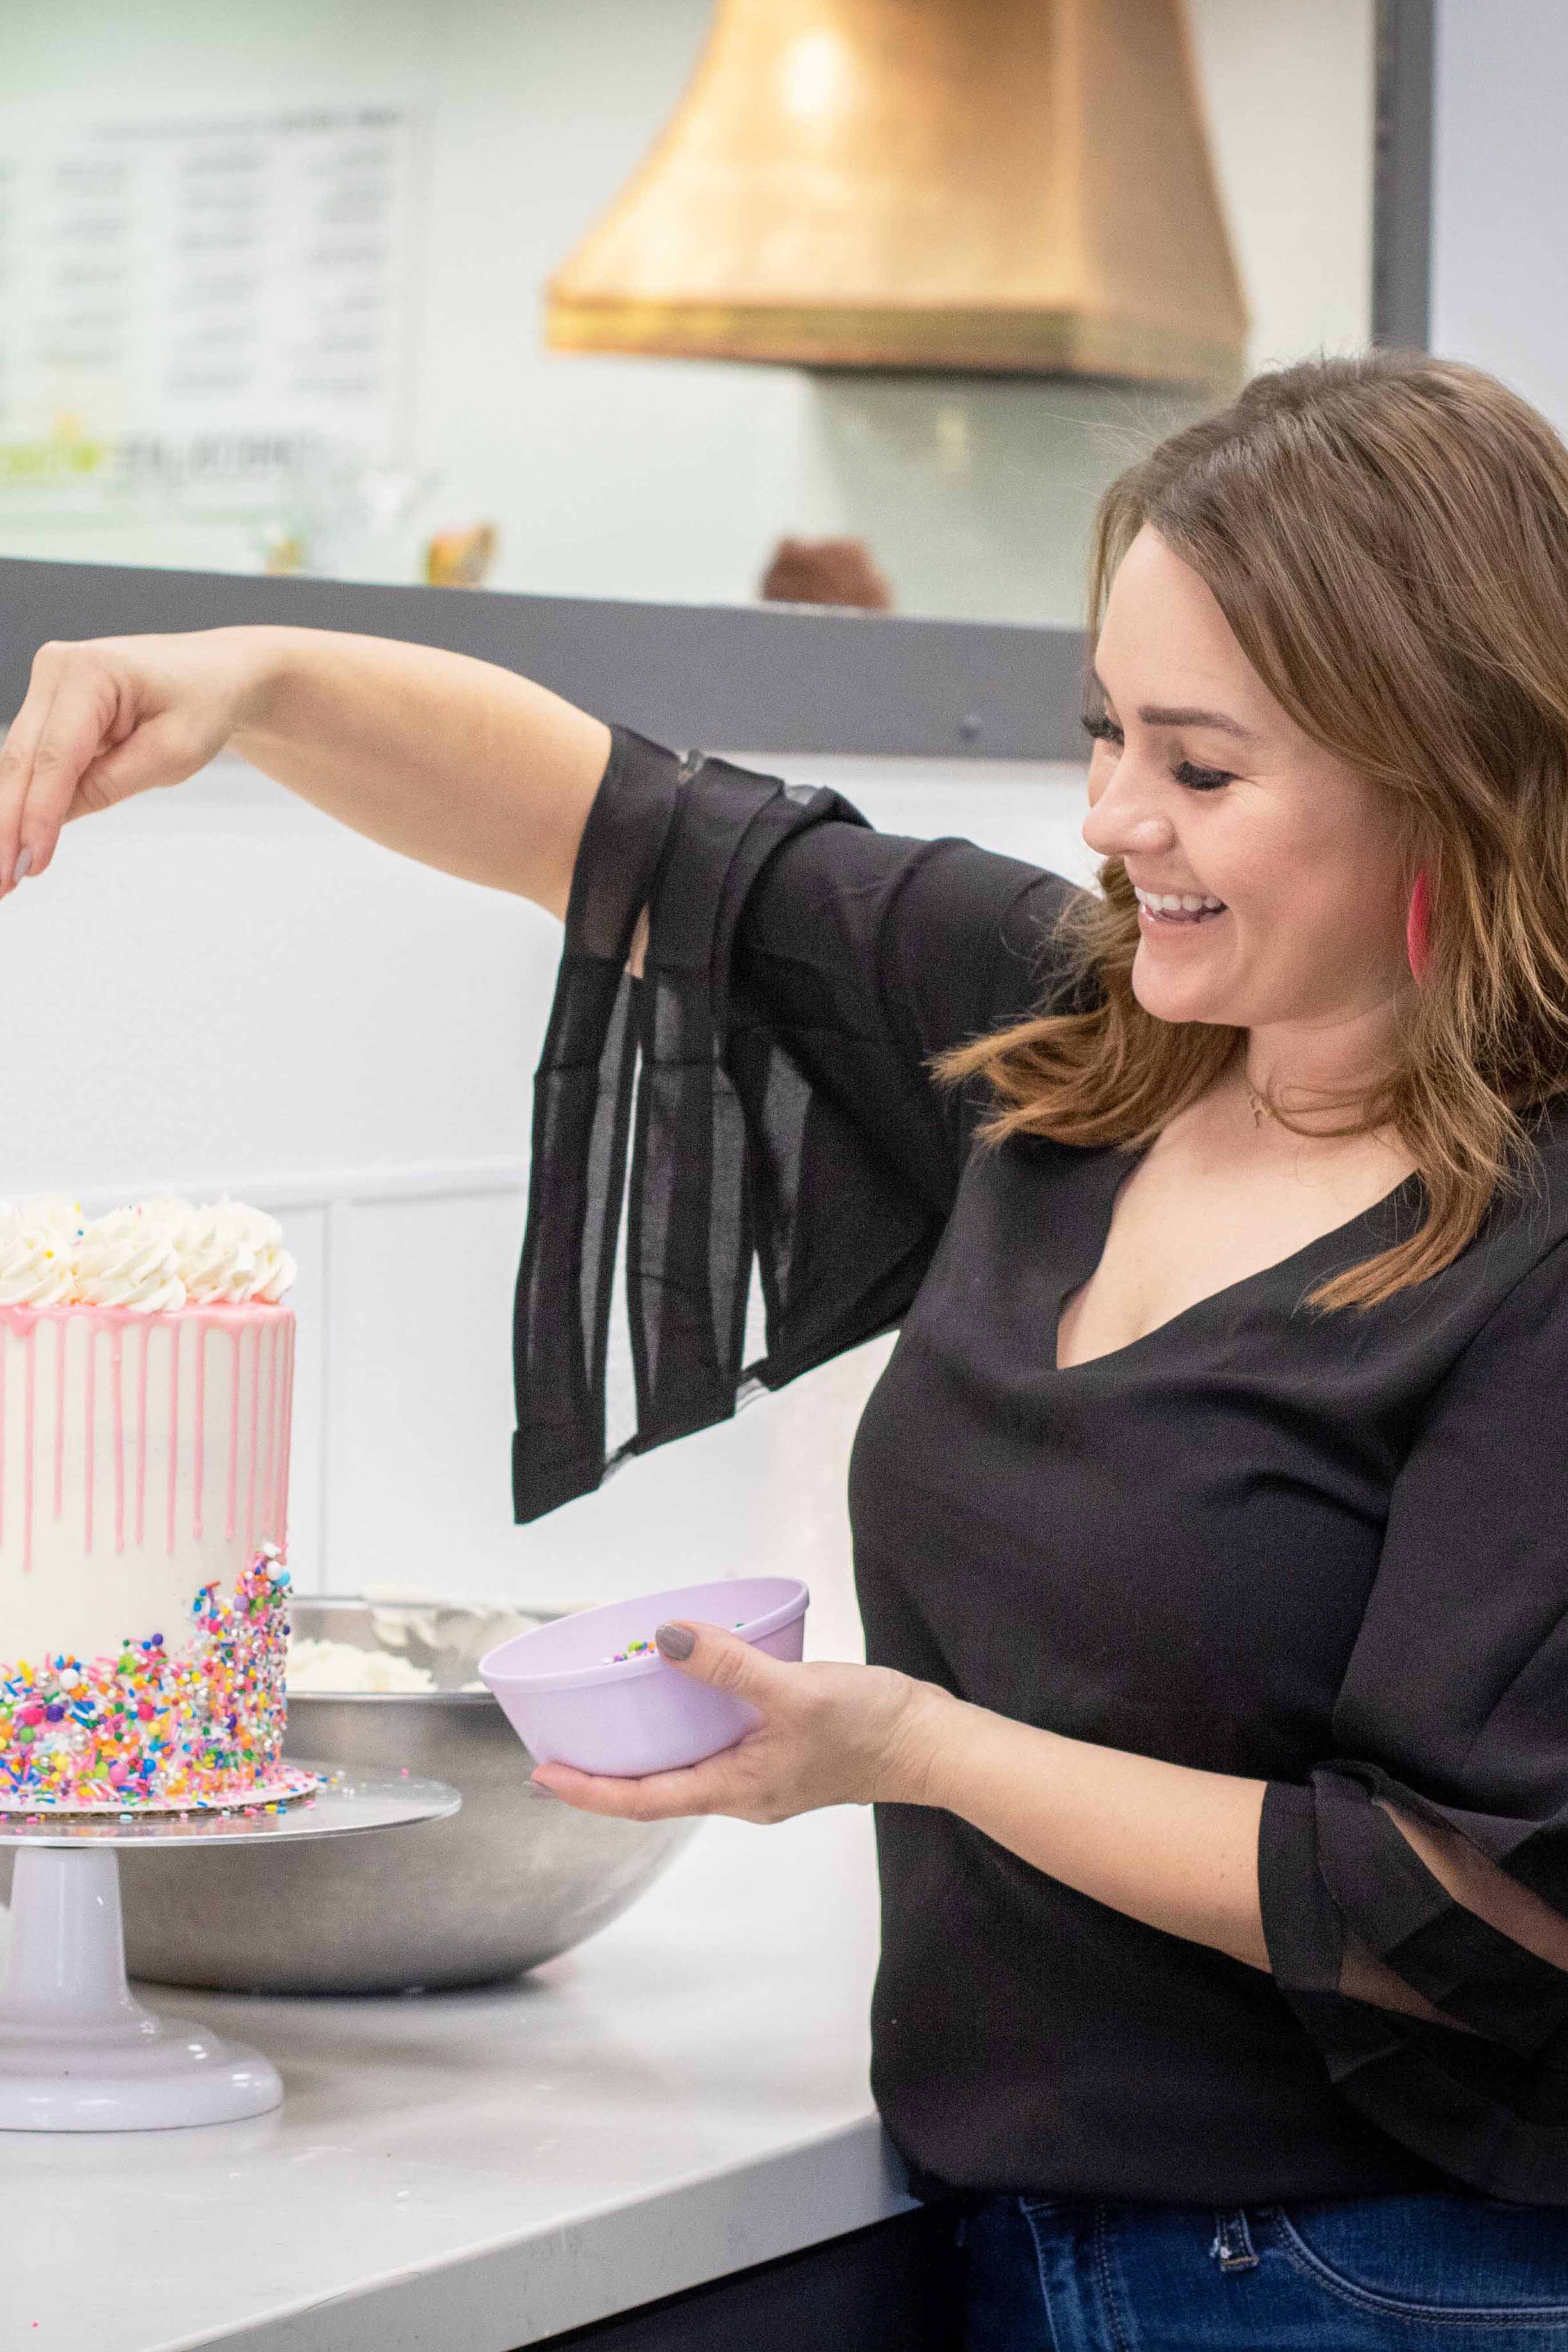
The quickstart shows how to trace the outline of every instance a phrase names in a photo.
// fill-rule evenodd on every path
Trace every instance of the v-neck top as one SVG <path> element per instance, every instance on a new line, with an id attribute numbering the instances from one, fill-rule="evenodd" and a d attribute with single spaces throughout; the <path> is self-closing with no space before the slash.
<path id="1" fill-rule="evenodd" d="M 892 2137 L 924 2187 L 1242 2204 L 1442 2186 L 1568 2206 L 1568 1979 L 1448 1898 L 1376 1801 L 1453 1827 L 1561 1915 L 1568 1913 L 1568 1141 L 1543 1120 L 1536 1178 L 1442 1274 L 1371 1310 L 1319 1311 L 1310 1297 L 1327 1277 L 1408 1234 L 1422 1207 L 1415 1179 L 1342 1227 L 1103 1357 L 1056 1366 L 1060 1304 L 1098 1265 L 1129 1155 L 1031 1139 L 977 1143 L 984 1093 L 937 1085 L 930 1056 L 1075 987 L 1057 940 L 1067 885 L 972 845 L 879 836 L 842 803 L 619 737 L 584 846 L 539 1102 L 532 1211 L 519 1303 L 520 1509 L 603 1466 L 595 1349 L 630 1137 L 628 1271 L 645 1445 L 730 1411 L 741 1368 L 734 1286 L 761 1262 L 770 1349 L 753 1373 L 772 1386 L 883 1326 L 901 1327 L 854 1442 L 849 1500 L 868 1655 L 1016 1720 L 1102 1745 L 1268 1783 L 1258 1866 L 1272 1975 L 1132 1919 L 1040 1872 L 946 1811 L 879 1808 L 884 1942 L 873 2007 L 873 2088 Z M 1338 1989 L 1347 1947 L 1376 1957 L 1455 2024 L 1371 2006 Z M 637 991 L 616 963 L 645 897 L 652 904 L 648 979 Z"/>

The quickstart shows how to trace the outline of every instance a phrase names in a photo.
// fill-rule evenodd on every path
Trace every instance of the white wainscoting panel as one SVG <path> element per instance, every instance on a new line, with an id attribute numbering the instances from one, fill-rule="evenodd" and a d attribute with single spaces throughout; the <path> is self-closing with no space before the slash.
<path id="1" fill-rule="evenodd" d="M 510 1496 L 511 1287 L 523 1223 L 524 1195 L 516 1190 L 455 1199 L 437 1196 L 364 1202 L 340 1213 L 333 1236 L 329 1475 L 323 1555 L 337 1590 L 393 1581 L 489 1592 L 508 1582 L 517 1557 Z"/>

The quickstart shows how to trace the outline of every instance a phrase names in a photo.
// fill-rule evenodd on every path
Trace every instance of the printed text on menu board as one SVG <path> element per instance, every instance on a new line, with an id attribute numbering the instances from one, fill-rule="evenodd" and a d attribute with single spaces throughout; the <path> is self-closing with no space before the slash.
<path id="1" fill-rule="evenodd" d="M 247 116 L 103 121 L 72 134 L 10 139 L 0 151 L 0 508 L 91 512 L 142 497 L 241 512 L 312 446 L 381 460 L 404 439 L 413 140 L 409 120 L 396 110 L 370 106 Z"/>

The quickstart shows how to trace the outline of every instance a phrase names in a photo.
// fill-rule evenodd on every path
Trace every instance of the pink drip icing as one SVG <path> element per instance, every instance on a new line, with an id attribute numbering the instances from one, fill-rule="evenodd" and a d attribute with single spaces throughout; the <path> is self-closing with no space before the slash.
<path id="1" fill-rule="evenodd" d="M 176 1528 L 178 1442 L 179 1366 L 181 1324 L 177 1317 L 170 1326 L 170 1367 L 167 1516 L 166 1549 L 171 1556 L 174 1549 Z"/>
<path id="2" fill-rule="evenodd" d="M 205 1482 L 205 1369 L 207 1326 L 205 1320 L 198 1320 L 195 1327 L 196 1353 L 194 1431 L 195 1460 L 194 1510 L 193 1531 L 195 1539 L 199 1541 L 203 1535 L 203 1503 Z"/>
<path id="3" fill-rule="evenodd" d="M 113 1431 L 115 1452 L 114 1482 L 115 1509 L 115 1550 L 121 1554 L 125 1547 L 125 1454 L 122 1381 L 122 1339 L 120 1328 L 114 1325 L 110 1333 L 110 1365 L 113 1383 Z"/>
<path id="4" fill-rule="evenodd" d="M 68 1347 L 70 1326 L 79 1324 L 86 1351 L 82 1384 L 82 1539 L 84 1554 L 91 1555 L 99 1530 L 98 1460 L 99 1333 L 109 1332 L 114 1465 L 114 1539 L 116 1551 L 145 1545 L 149 1448 L 152 1326 L 139 1316 L 141 1354 L 136 1362 L 134 1486 L 127 1456 L 124 1349 L 129 1309 L 0 1309 L 0 1535 L 21 1520 L 25 1570 L 32 1570 L 37 1511 L 40 1321 L 55 1325 L 53 1448 L 54 1516 L 63 1516 L 68 1406 Z M 196 1349 L 193 1477 L 193 1534 L 203 1536 L 206 1336 L 209 1328 L 228 1328 L 232 1343 L 226 1534 L 231 1541 L 241 1531 L 240 1421 L 246 1379 L 250 1381 L 243 1530 L 247 1555 L 263 1538 L 286 1548 L 294 1375 L 293 1318 L 276 1308 L 171 1318 L 165 1545 L 172 1554 L 178 1533 L 181 1438 L 180 1426 L 181 1322 L 194 1323 Z M 16 1446 L 6 1444 L 6 1390 L 12 1333 L 26 1350 L 20 1491 L 7 1491 L 6 1471 L 16 1469 Z M 246 1329 L 254 1328 L 251 1367 L 244 1365 Z"/>
<path id="5" fill-rule="evenodd" d="M 239 1409 L 242 1328 L 237 1327 L 232 1333 L 232 1370 L 229 1435 L 229 1471 L 226 1535 L 231 1542 L 237 1531 Z"/>
<path id="6" fill-rule="evenodd" d="M 55 1320 L 57 1332 L 53 1517 L 58 1522 L 63 1511 L 63 1482 L 65 1439 L 67 1322 L 62 1317 Z"/>
<path id="7" fill-rule="evenodd" d="M 258 1461 L 261 1400 L 261 1375 L 262 1328 L 258 1324 L 255 1335 L 251 1409 L 249 1419 L 249 1438 L 246 1517 L 245 1558 L 247 1562 L 255 1558 L 255 1518 Z"/>
<path id="8" fill-rule="evenodd" d="M 96 1340 L 98 1326 L 95 1318 L 89 1318 L 86 1327 L 86 1361 L 84 1392 L 84 1550 L 90 1555 L 93 1548 L 95 1423 Z"/>
<path id="9" fill-rule="evenodd" d="M 24 1574 L 30 1574 L 33 1567 L 34 1459 L 36 1418 L 37 1324 L 35 1320 L 26 1330 L 24 1339 L 26 1355 L 25 1409 L 24 1492 L 24 1537 L 23 1559 Z M 0 1413 L 0 1447 L 4 1441 L 4 1420 Z"/>
<path id="10" fill-rule="evenodd" d="M 294 1326 L 289 1323 L 284 1325 L 284 1387 L 280 1436 L 275 1539 L 283 1557 L 287 1557 L 288 1535 L 288 1504 L 291 1448 L 292 1402 L 294 1389 Z"/>
<path id="11" fill-rule="evenodd" d="M 265 1533 L 277 1541 L 277 1493 L 276 1477 L 278 1438 L 277 1416 L 279 1402 L 279 1360 L 283 1327 L 280 1318 L 269 1327 L 267 1339 L 268 1373 L 266 1465 L 263 1479 Z"/>
<path id="12" fill-rule="evenodd" d="M 147 1417 L 149 1362 L 151 1330 L 149 1319 L 143 1318 L 141 1330 L 141 1351 L 138 1373 L 138 1406 L 137 1410 L 138 1448 L 135 1515 L 135 1541 L 139 1549 L 144 1544 L 145 1498 L 147 1459 Z"/>

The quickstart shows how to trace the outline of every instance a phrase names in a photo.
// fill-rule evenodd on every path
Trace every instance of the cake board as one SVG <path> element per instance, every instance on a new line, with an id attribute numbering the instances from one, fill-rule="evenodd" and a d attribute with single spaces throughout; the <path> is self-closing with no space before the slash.
<path id="1" fill-rule="evenodd" d="M 458 1792 L 440 1782 L 416 1779 L 355 1780 L 325 1765 L 303 1766 L 322 1777 L 316 1793 L 275 1812 L 207 1810 L 188 1814 L 0 1816 L 0 1845 L 16 1847 L 9 1963 L 0 1985 L 0 2131 L 121 2131 L 212 2124 L 254 2116 L 281 2104 L 282 2086 L 276 2070 L 263 2054 L 194 2021 L 158 2014 L 136 2000 L 127 1982 L 119 1889 L 119 1853 L 136 1847 L 277 1842 L 388 1829 L 449 1817 L 461 1807 Z"/>

